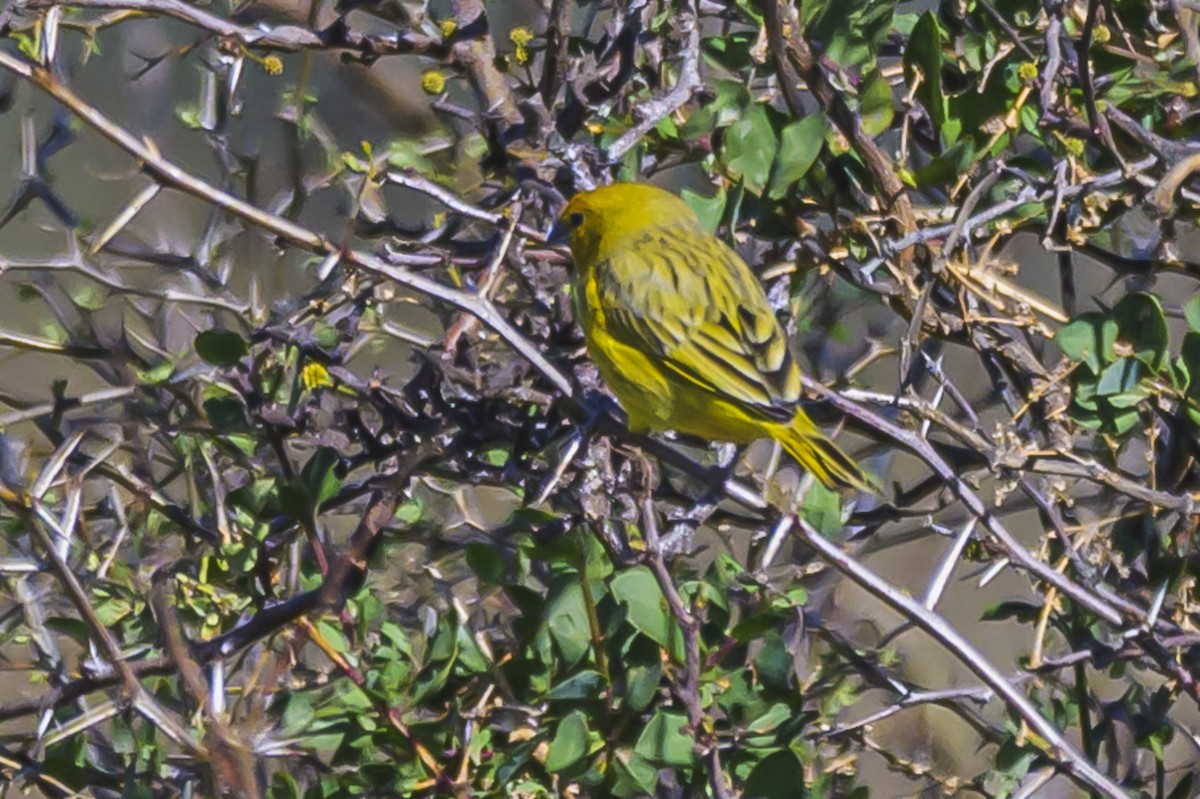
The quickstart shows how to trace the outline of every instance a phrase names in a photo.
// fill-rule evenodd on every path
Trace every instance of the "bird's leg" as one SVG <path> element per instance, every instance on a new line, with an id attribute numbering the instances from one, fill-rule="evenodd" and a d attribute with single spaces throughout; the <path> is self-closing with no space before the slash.
<path id="1" fill-rule="evenodd" d="M 602 391 L 591 389 L 584 392 L 578 401 L 584 412 L 584 420 L 579 427 L 587 434 L 591 434 L 608 418 L 620 420 L 624 419 L 625 415 L 623 411 L 613 398 Z"/>
<path id="2" fill-rule="evenodd" d="M 545 502 L 558 486 L 568 468 L 580 452 L 584 450 L 588 440 L 600 423 L 611 410 L 616 407 L 612 399 L 599 392 L 592 391 L 585 394 L 579 401 L 585 412 L 584 420 L 567 436 L 566 443 L 560 452 L 558 465 L 543 483 L 536 495 L 531 507 L 536 507 Z"/>
<path id="3" fill-rule="evenodd" d="M 695 532 L 712 514 L 717 508 L 717 503 L 701 501 L 692 506 L 688 511 L 681 515 L 671 515 L 667 532 L 660 538 L 660 550 L 665 555 L 684 555 L 690 553 L 693 549 Z"/>
<path id="4" fill-rule="evenodd" d="M 716 464 L 708 470 L 704 478 L 705 489 L 699 500 L 697 505 L 710 505 L 714 506 L 725 497 L 725 485 L 732 478 L 737 459 L 738 449 L 736 444 L 726 442 L 716 445 Z"/>
<path id="5" fill-rule="evenodd" d="M 669 520 L 669 526 L 665 535 L 661 537 L 660 547 L 664 555 L 677 555 L 690 553 L 693 547 L 695 531 L 716 511 L 719 503 L 724 496 L 724 486 L 731 476 L 737 455 L 737 445 L 730 443 L 718 444 L 716 466 L 709 470 L 704 479 L 705 487 L 704 492 L 696 503 L 682 515 L 674 515 Z"/>

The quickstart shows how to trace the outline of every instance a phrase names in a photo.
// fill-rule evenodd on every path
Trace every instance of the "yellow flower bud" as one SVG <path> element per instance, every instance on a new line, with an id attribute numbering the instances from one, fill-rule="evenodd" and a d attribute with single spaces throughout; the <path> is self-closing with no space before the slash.
<path id="1" fill-rule="evenodd" d="M 439 95 L 445 90 L 446 82 L 445 78 L 442 73 L 436 70 L 430 70 L 423 73 L 421 80 L 422 89 L 429 95 Z"/>
<path id="2" fill-rule="evenodd" d="M 316 362 L 310 361 L 303 368 L 301 374 L 301 380 L 306 389 L 310 391 L 323 387 L 332 387 L 334 383 L 327 369 L 321 364 Z"/>
<path id="3" fill-rule="evenodd" d="M 530 54 L 527 45 L 531 42 L 534 37 L 533 33 L 527 28 L 523 27 L 518 27 L 510 31 L 509 37 L 515 48 L 514 57 L 518 64 L 524 64 L 528 62 L 530 58 Z"/>

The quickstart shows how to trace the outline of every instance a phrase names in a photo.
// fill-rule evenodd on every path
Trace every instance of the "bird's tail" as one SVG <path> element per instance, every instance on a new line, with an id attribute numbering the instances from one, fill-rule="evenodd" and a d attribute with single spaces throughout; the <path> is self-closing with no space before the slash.
<path id="1" fill-rule="evenodd" d="M 806 470 L 829 489 L 852 488 L 874 494 L 879 492 L 876 482 L 819 430 L 803 411 L 798 411 L 790 425 L 781 424 L 773 429 L 774 437 L 791 456 Z"/>

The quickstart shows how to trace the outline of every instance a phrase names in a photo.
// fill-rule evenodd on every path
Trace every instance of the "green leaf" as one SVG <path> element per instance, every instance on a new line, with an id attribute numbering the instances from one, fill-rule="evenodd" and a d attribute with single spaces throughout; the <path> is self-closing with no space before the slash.
<path id="1" fill-rule="evenodd" d="M 802 514 L 809 523 L 825 536 L 831 536 L 839 532 L 842 528 L 841 508 L 839 494 L 824 487 L 821 483 L 814 481 L 805 497 L 802 510 Z"/>
<path id="2" fill-rule="evenodd" d="M 915 97 L 927 111 L 936 130 L 941 131 L 946 118 L 941 76 L 942 55 L 942 34 L 935 15 L 928 11 L 923 13 L 913 29 L 903 55 L 903 62 L 906 78 L 910 86 L 920 80 Z M 946 144 L 954 144 L 953 140 L 948 138 Z"/>
<path id="3" fill-rule="evenodd" d="M 1200 293 L 1186 303 L 1183 308 L 1183 313 L 1189 327 L 1192 331 L 1200 332 Z"/>
<path id="4" fill-rule="evenodd" d="M 745 727 L 747 733 L 754 734 L 760 734 L 774 730 L 795 716 L 795 711 L 785 703 L 780 702 L 772 705 L 768 711 L 759 716 Z"/>
<path id="5" fill-rule="evenodd" d="M 112 627 L 132 613 L 133 609 L 132 603 L 126 598 L 117 596 L 98 603 L 94 605 L 97 618 L 107 627 Z"/>
<path id="6" fill-rule="evenodd" d="M 606 682 L 601 674 L 593 670 L 584 670 L 557 684 L 545 697 L 550 701 L 577 700 L 593 700 L 598 698 L 606 687 Z"/>
<path id="7" fill-rule="evenodd" d="M 456 634 L 457 654 L 457 663 L 471 673 L 479 675 L 490 671 L 490 662 L 479 646 L 470 630 L 463 626 L 458 626 Z"/>
<path id="8" fill-rule="evenodd" d="M 1188 371 L 1189 379 L 1187 386 L 1189 393 L 1200 393 L 1200 332 L 1190 331 L 1185 334 L 1180 349 L 1180 363 Z"/>
<path id="9" fill-rule="evenodd" d="M 1073 406 L 1071 410 L 1071 418 L 1077 423 L 1087 429 L 1092 430 L 1099 430 L 1103 425 L 1103 421 L 1094 409 L 1085 409 L 1077 408 Z"/>
<path id="10" fill-rule="evenodd" d="M 1021 107 L 1018 113 L 1018 118 L 1021 128 L 1027 132 L 1035 135 L 1039 134 L 1040 111 L 1037 105 L 1033 103 L 1027 103 Z"/>
<path id="11" fill-rule="evenodd" d="M 625 706 L 632 712 L 639 712 L 645 710 L 653 700 L 661 683 L 663 667 L 660 646 L 643 635 L 635 635 L 621 661 L 626 673 L 626 689 L 622 697 Z"/>
<path id="12" fill-rule="evenodd" d="M 85 623 L 81 620 L 64 617 L 52 617 L 45 620 L 45 625 L 48 629 L 72 639 L 81 646 L 86 646 L 88 642 L 88 629 Z"/>
<path id="13" fill-rule="evenodd" d="M 1118 331 L 1116 322 L 1098 313 L 1085 313 L 1060 328 L 1055 335 L 1055 342 L 1069 359 L 1086 362 L 1094 374 L 1099 375 L 1104 365 L 1111 362 L 1115 357 L 1114 348 Z"/>
<path id="14" fill-rule="evenodd" d="M 663 647 L 669 647 L 670 621 L 666 601 L 653 575 L 647 567 L 640 566 L 617 575 L 612 581 L 611 588 L 614 599 L 626 607 L 626 614 L 629 621 L 637 630 Z"/>
<path id="15" fill-rule="evenodd" d="M 586 718 L 582 712 L 575 711 L 564 718 L 557 726 L 554 738 L 550 743 L 545 765 L 547 771 L 556 772 L 572 767 L 586 756 L 588 747 L 588 727 Z"/>
<path id="16" fill-rule="evenodd" d="M 400 523 L 408 525 L 414 524 L 422 519 L 426 510 L 424 501 L 419 497 L 414 497 L 398 507 L 394 515 L 395 520 Z"/>
<path id="17" fill-rule="evenodd" d="M 188 128 L 194 130 L 200 130 L 203 126 L 200 116 L 199 107 L 193 103 L 182 103 L 176 107 L 175 112 L 178 119 Z"/>
<path id="18" fill-rule="evenodd" d="M 401 169 L 412 169 L 424 175 L 431 176 L 437 173 L 434 164 L 424 153 L 427 143 L 418 139 L 399 138 L 391 141 L 387 148 L 386 159 L 389 166 Z"/>
<path id="19" fill-rule="evenodd" d="M 872 73 L 861 90 L 860 101 L 860 110 L 863 132 L 872 137 L 877 136 L 890 128 L 894 118 L 894 100 L 891 87 L 881 73 L 877 71 Z"/>
<path id="20" fill-rule="evenodd" d="M 1074 400 L 1077 405 L 1088 410 L 1096 410 L 1098 406 L 1098 402 L 1096 390 L 1096 383 L 1094 378 L 1089 377 L 1089 379 L 1078 381 L 1074 388 Z"/>
<path id="21" fill-rule="evenodd" d="M 334 471 L 340 457 L 337 451 L 329 447 L 320 447 L 310 458 L 302 469 L 300 478 L 313 509 L 319 509 L 323 503 L 334 496 L 341 487 L 341 481 Z"/>
<path id="22" fill-rule="evenodd" d="M 777 751 L 761 760 L 753 769 L 747 779 L 743 795 L 744 799 L 802 799 L 806 794 L 802 776 L 804 767 L 794 753 L 787 749 Z"/>
<path id="23" fill-rule="evenodd" d="M 799 4 L 810 40 L 825 43 L 823 58 L 830 60 L 847 71 L 865 72 L 873 63 L 892 26 L 894 3 L 865 0 L 828 0 L 824 2 L 806 2 Z"/>
<path id="24" fill-rule="evenodd" d="M 307 497 L 295 485 L 287 484 L 279 487 L 277 494 L 280 507 L 283 512 L 294 521 L 304 523 L 310 520 L 311 514 L 309 510 Z"/>
<path id="25" fill-rule="evenodd" d="M 339 329 L 329 324 L 320 323 L 314 328 L 313 339 L 320 348 L 327 351 L 334 349 L 340 343 L 342 334 Z"/>
<path id="26" fill-rule="evenodd" d="M 466 548 L 466 560 L 471 569 L 483 583 L 498 584 L 504 582 L 505 572 L 505 565 L 499 551 L 494 547 L 481 542 L 470 542 Z"/>
<path id="27" fill-rule="evenodd" d="M 272 773 L 270 785 L 267 792 L 268 799 L 302 799 L 303 791 L 293 775 L 284 770 L 277 770 Z"/>
<path id="28" fill-rule="evenodd" d="M 960 175 L 971 166 L 975 153 L 975 148 L 969 139 L 954 144 L 926 165 L 918 169 L 913 173 L 911 182 L 919 188 L 947 186 L 957 181 Z"/>
<path id="29" fill-rule="evenodd" d="M 591 644 L 590 631 L 587 611 L 581 587 L 577 582 L 566 583 L 560 593 L 552 600 L 548 610 L 548 627 L 568 666 L 574 666 L 588 653 Z"/>
<path id="30" fill-rule="evenodd" d="M 317 628 L 321 636 L 330 647 L 337 653 L 346 653 L 350 651 L 350 645 L 342 631 L 339 627 L 325 620 L 316 621 Z"/>
<path id="31" fill-rule="evenodd" d="M 1135 427 L 1139 423 L 1140 415 L 1136 409 L 1116 409 L 1109 414 L 1107 429 L 1117 435 L 1123 435 Z"/>
<path id="32" fill-rule="evenodd" d="M 1120 339 L 1132 346 L 1136 358 L 1156 372 L 1161 371 L 1167 364 L 1169 339 L 1168 326 L 1162 306 L 1157 297 L 1147 293 L 1138 292 L 1129 294 L 1122 298 L 1113 309 L 1112 316 L 1117 325 Z"/>
<path id="33" fill-rule="evenodd" d="M 795 658 L 777 629 L 778 625 L 774 628 L 761 637 L 762 646 L 755 660 L 761 680 L 775 689 L 786 690 L 791 689 L 794 676 Z"/>
<path id="34" fill-rule="evenodd" d="M 756 195 L 761 195 L 767 184 L 778 148 L 778 143 L 767 113 L 760 105 L 753 104 L 745 110 L 743 117 L 729 127 L 725 134 L 721 155 L 727 172 L 731 178 L 743 181 L 746 189 Z"/>
<path id="35" fill-rule="evenodd" d="M 165 360 L 146 370 L 138 370 L 137 373 L 138 380 L 145 385 L 159 385 L 166 382 L 174 373 L 175 365 L 171 360 Z"/>
<path id="36" fill-rule="evenodd" d="M 755 0 L 734 0 L 734 4 L 737 8 L 755 27 L 763 25 L 764 18 L 760 10 L 757 6 Z"/>
<path id="37" fill-rule="evenodd" d="M 229 366 L 237 363 L 248 354 L 248 346 L 245 340 L 236 332 L 220 329 L 214 329 L 199 333 L 194 340 L 194 347 L 197 354 L 205 361 L 216 366 Z"/>
<path id="38" fill-rule="evenodd" d="M 635 746 L 635 752 L 647 760 L 665 766 L 689 766 L 695 761 L 695 755 L 692 736 L 686 733 L 687 721 L 684 714 L 658 710 L 643 730 Z"/>
<path id="39" fill-rule="evenodd" d="M 771 180 L 770 198 L 777 199 L 783 197 L 789 187 L 804 177 L 810 170 L 823 148 L 828 130 L 828 122 L 822 114 L 813 113 L 796 122 L 787 125 L 781 132 L 778 164 Z"/>
<path id="40" fill-rule="evenodd" d="M 740 620 L 730 631 L 730 636 L 736 641 L 743 644 L 749 643 L 757 639 L 766 633 L 778 627 L 780 623 L 779 617 L 773 613 L 756 613 Z"/>
<path id="41" fill-rule="evenodd" d="M 506 784 L 522 769 L 532 756 L 540 741 L 531 740 L 511 748 L 507 755 L 507 759 L 502 758 L 496 770 L 496 779 L 501 784 Z"/>
<path id="42" fill-rule="evenodd" d="M 658 786 L 657 771 L 654 765 L 636 753 L 626 749 L 619 749 L 614 754 L 612 762 L 615 779 L 612 790 L 613 795 L 617 797 L 642 797 L 655 795 Z"/>
<path id="43" fill-rule="evenodd" d="M 245 416 L 243 405 L 238 399 L 231 397 L 214 397 L 205 400 L 203 404 L 206 417 L 216 430 L 223 433 L 242 431 L 251 429 Z"/>
<path id="44" fill-rule="evenodd" d="M 1096 395 L 1101 396 L 1115 395 L 1130 391 L 1136 387 L 1140 378 L 1140 371 L 1139 362 L 1132 358 L 1120 358 L 1101 372 L 1096 384 Z"/>
<path id="45" fill-rule="evenodd" d="M 739 119 L 743 108 L 752 102 L 751 96 L 747 88 L 738 81 L 722 80 L 715 83 L 715 98 L 694 112 L 679 128 L 680 136 L 687 140 L 708 136 L 717 128 L 724 127 L 732 124 Z"/>
<path id="46" fill-rule="evenodd" d="M 966 91 L 947 98 L 947 118 L 968 132 L 980 146 L 988 144 L 992 138 L 991 123 L 1006 116 L 1013 103 L 1016 93 L 1020 91 L 1020 84 L 1014 89 L 1010 89 L 1005 79 L 1007 71 L 993 68 L 986 83 L 970 91 Z M 1002 149 L 1008 145 L 1011 137 L 1007 132 L 997 137 L 994 146 Z"/>
<path id="47" fill-rule="evenodd" d="M 493 467 L 502 468 L 507 464 L 511 457 L 511 449 L 507 446 L 500 446 L 487 449 L 479 453 L 479 458 Z"/>
<path id="48" fill-rule="evenodd" d="M 1200 426 L 1200 332 L 1190 331 L 1185 334 L 1181 347 L 1178 364 L 1183 372 L 1187 375 L 1186 391 L 1187 401 L 1187 412 L 1194 425 Z"/>
<path id="49" fill-rule="evenodd" d="M 308 730 L 316 716 L 315 712 L 312 706 L 312 699 L 309 695 L 302 693 L 292 693 L 287 695 L 286 704 L 283 711 L 280 733 L 290 736 L 299 735 Z"/>
<path id="50" fill-rule="evenodd" d="M 681 193 L 682 198 L 687 204 L 698 216 L 703 227 L 710 232 L 715 232 L 723 218 L 727 200 L 727 191 L 721 187 L 713 197 L 706 197 L 684 188 Z"/>
<path id="51" fill-rule="evenodd" d="M 445 617 L 441 617 L 435 634 L 426 656 L 426 665 L 411 691 L 411 701 L 417 702 L 435 694 L 443 689 L 451 675 L 455 664 L 459 639 L 457 626 Z"/>
<path id="52" fill-rule="evenodd" d="M 1143 385 L 1139 384 L 1129 391 L 1107 396 L 1106 401 L 1114 408 L 1122 409 L 1129 408 L 1135 408 L 1150 395 L 1150 391 Z"/>
<path id="53" fill-rule="evenodd" d="M 737 73 L 751 66 L 751 50 L 757 41 L 758 37 L 757 31 L 741 31 L 730 34 L 705 38 L 702 43 L 702 53 L 706 61 L 724 68 L 730 72 Z"/>
<path id="54" fill-rule="evenodd" d="M 995 758 L 995 768 L 1011 780 L 1019 780 L 1023 778 L 1031 766 L 1039 757 L 1038 751 L 1031 746 L 1018 746 L 1015 740 L 1009 738 L 998 749 Z"/>

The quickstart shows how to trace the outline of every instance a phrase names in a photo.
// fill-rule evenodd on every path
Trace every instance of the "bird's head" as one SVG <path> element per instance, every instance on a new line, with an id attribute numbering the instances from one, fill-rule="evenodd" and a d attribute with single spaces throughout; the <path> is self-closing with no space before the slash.
<path id="1" fill-rule="evenodd" d="M 676 225 L 696 225 L 699 221 L 691 208 L 676 195 L 652 185 L 636 183 L 620 183 L 577 194 L 567 203 L 551 233 L 551 240 L 568 244 L 577 267 L 586 269 L 610 249 L 625 245 L 639 234 L 652 228 Z"/>

